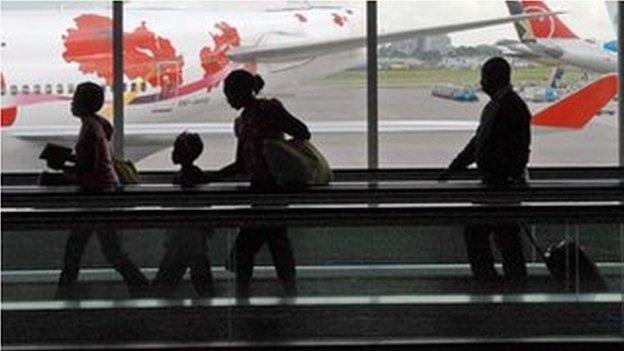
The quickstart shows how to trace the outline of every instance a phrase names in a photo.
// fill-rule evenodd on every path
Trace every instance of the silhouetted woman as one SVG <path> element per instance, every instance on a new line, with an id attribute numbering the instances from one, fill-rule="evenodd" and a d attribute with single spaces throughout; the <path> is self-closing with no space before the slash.
<path id="1" fill-rule="evenodd" d="M 96 192 L 115 189 L 119 182 L 113 166 L 111 142 L 113 134 L 113 127 L 109 122 L 96 113 L 102 108 L 104 101 L 104 91 L 99 85 L 89 82 L 78 84 L 74 93 L 71 108 L 72 114 L 81 120 L 81 127 L 75 148 L 75 168 L 68 170 L 66 176 L 79 185 L 83 191 Z M 58 283 L 58 297 L 63 297 L 70 293 L 78 277 L 81 259 L 90 238 L 95 233 L 99 241 L 103 253 L 108 262 L 122 275 L 132 294 L 144 293 L 149 286 L 148 281 L 145 277 L 122 250 L 121 240 L 113 225 L 100 226 L 96 227 L 90 223 L 72 228 L 66 244 L 62 271 Z"/>
<path id="2" fill-rule="evenodd" d="M 242 70 L 232 72 L 225 80 L 224 91 L 229 104 L 236 110 L 242 109 L 242 113 L 235 121 L 234 130 L 238 140 L 235 162 L 225 167 L 217 173 L 217 177 L 225 177 L 246 172 L 250 178 L 251 188 L 257 190 L 274 190 L 276 186 L 275 179 L 270 173 L 264 153 L 264 139 L 284 139 L 286 133 L 296 139 L 310 139 L 310 133 L 304 124 L 288 112 L 278 100 L 260 98 L 256 96 L 265 85 L 261 77 Z M 236 289 L 238 297 L 247 297 L 253 270 L 254 257 L 261 247 L 266 242 L 271 253 L 278 276 L 281 281 L 286 295 L 291 296 L 296 295 L 296 282 L 295 263 L 290 240 L 285 227 L 248 226 L 241 228 L 234 244 L 233 252 L 236 277 Z"/>

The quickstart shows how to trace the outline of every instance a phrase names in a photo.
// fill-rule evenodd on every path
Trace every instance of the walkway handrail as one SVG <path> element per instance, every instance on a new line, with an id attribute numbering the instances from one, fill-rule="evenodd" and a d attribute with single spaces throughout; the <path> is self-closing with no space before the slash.
<path id="1" fill-rule="evenodd" d="M 395 205 L 369 205 L 347 206 L 326 205 L 298 206 L 266 206 L 262 207 L 240 206 L 228 206 L 193 208 L 114 208 L 110 209 L 96 208 L 72 209 L 2 209 L 2 229 L 7 231 L 14 230 L 41 230 L 64 229 L 75 226 L 113 226 L 117 228 L 164 228 L 190 226 L 236 227 L 252 224 L 299 226 L 352 226 L 375 225 L 442 224 L 489 223 L 504 221 L 525 221 L 533 223 L 605 223 L 624 222 L 624 206 L 618 202 L 574 203 L 524 204 L 507 205 L 501 204 L 473 205 L 467 204 L 413 205 L 409 204 Z"/>
<path id="2" fill-rule="evenodd" d="M 462 181 L 445 183 L 429 182 L 358 182 L 336 183 L 328 186 L 314 187 L 305 190 L 262 193 L 251 190 L 246 186 L 212 184 L 195 188 L 183 189 L 176 186 L 139 185 L 127 186 L 123 190 L 95 193 L 82 192 L 76 187 L 22 187 L 2 186 L 1 198 L 3 208 L 62 208 L 155 206 L 170 207 L 190 207 L 220 205 L 242 205 L 317 204 L 449 203 L 464 202 L 468 203 L 495 202 L 545 201 L 549 202 L 596 201 L 624 201 L 624 185 L 621 181 L 606 180 L 602 181 L 534 181 L 527 186 L 499 189 L 486 187 L 475 181 Z"/>
<path id="3" fill-rule="evenodd" d="M 340 182 L 363 181 L 416 181 L 435 180 L 444 169 L 440 168 L 391 168 L 374 170 L 362 169 L 338 169 L 334 171 L 335 180 Z M 529 172 L 531 179 L 538 180 L 575 179 L 579 180 L 606 179 L 624 179 L 624 167 L 530 167 Z M 36 185 L 40 172 L 2 172 L 2 184 L 6 186 L 13 186 Z M 169 184 L 173 178 L 174 171 L 143 171 L 139 173 L 143 184 Z M 461 180 L 476 180 L 478 175 L 475 169 L 469 169 L 456 174 L 454 179 Z M 226 181 L 244 181 L 245 177 L 236 177 Z"/>

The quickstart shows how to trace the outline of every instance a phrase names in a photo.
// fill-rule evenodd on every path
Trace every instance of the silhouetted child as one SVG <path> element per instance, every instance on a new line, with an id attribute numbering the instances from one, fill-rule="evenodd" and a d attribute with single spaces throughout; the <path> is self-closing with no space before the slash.
<path id="1" fill-rule="evenodd" d="M 111 141 L 113 134 L 113 127 L 108 121 L 96 114 L 102 108 L 104 101 L 104 91 L 98 84 L 86 82 L 78 85 L 74 94 L 71 106 L 72 114 L 81 120 L 81 127 L 75 149 L 75 167 L 66 170 L 67 177 L 80 186 L 83 191 L 92 192 L 97 192 L 115 189 L 119 182 L 113 166 Z M 132 295 L 144 294 L 149 286 L 149 282 L 146 278 L 122 250 L 121 239 L 115 229 L 114 225 L 96 226 L 88 224 L 73 228 L 66 243 L 63 267 L 58 283 L 57 296 L 66 297 L 72 290 L 78 277 L 80 266 L 80 262 L 90 238 L 95 233 L 99 241 L 103 254 L 116 271 L 120 273 L 125 281 Z"/>
<path id="2" fill-rule="evenodd" d="M 182 185 L 183 186 L 194 186 L 194 185 L 207 183 L 208 179 L 200 168 L 194 164 L 195 160 L 200 156 L 203 151 L 203 143 L 198 134 L 185 132 L 177 136 L 174 144 L 174 148 L 172 154 L 172 162 L 181 166 L 180 170 L 174 177 L 173 183 Z"/>
<path id="3" fill-rule="evenodd" d="M 235 70 L 225 79 L 224 92 L 230 105 L 237 110 L 243 109 L 241 115 L 236 119 L 234 128 L 238 141 L 235 161 L 218 172 L 216 177 L 226 177 L 241 173 L 247 173 L 250 177 L 251 188 L 255 190 L 269 191 L 277 189 L 276 180 L 270 172 L 264 152 L 264 142 L 268 139 L 284 140 L 286 133 L 296 139 L 310 139 L 310 133 L 306 125 L 288 112 L 278 100 L 257 98 L 256 96 L 265 85 L 261 77 L 242 70 Z M 248 297 L 253 270 L 254 256 L 266 242 L 272 257 L 277 273 L 287 296 L 297 295 L 295 262 L 290 241 L 285 226 L 247 226 L 241 228 L 234 244 L 233 253 L 236 276 L 236 292 L 238 297 Z"/>
<path id="4" fill-rule="evenodd" d="M 190 269 L 190 275 L 192 283 L 199 296 L 206 297 L 212 295 L 212 278 L 209 258 L 206 254 L 208 250 L 206 236 L 212 232 L 211 228 L 201 227 L 183 227 L 172 229 L 168 231 L 165 243 L 166 252 L 159 266 L 159 270 L 153 283 L 157 293 L 163 295 L 168 295 L 179 285 L 187 269 Z M 201 169 L 193 164 L 203 151 L 203 143 L 198 134 L 184 132 L 176 138 L 172 155 L 173 164 L 181 164 L 181 169 L 174 177 L 173 184 L 181 184 L 184 188 L 208 182 Z"/>

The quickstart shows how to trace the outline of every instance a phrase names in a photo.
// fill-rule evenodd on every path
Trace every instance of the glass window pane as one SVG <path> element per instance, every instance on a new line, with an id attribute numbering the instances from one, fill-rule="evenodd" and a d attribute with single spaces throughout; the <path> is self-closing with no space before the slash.
<path id="1" fill-rule="evenodd" d="M 64 1 L 44 2 L 2 1 L 0 14 L 2 26 L 2 58 L 0 65 L 2 84 L 10 87 L 10 95 L 2 99 L 2 112 L 11 111 L 11 119 L 3 116 L 2 135 L 2 172 L 41 171 L 47 166 L 38 157 L 46 143 L 54 143 L 72 147 L 75 140 L 66 137 L 67 133 L 78 135 L 80 120 L 70 117 L 70 99 L 76 84 L 85 81 L 104 83 L 110 74 L 108 45 L 105 41 L 97 41 L 110 30 L 107 26 L 94 31 L 92 24 L 98 19 L 111 20 L 111 1 Z M 52 95 L 44 99 L 21 99 L 19 94 L 42 94 Z M 18 138 L 17 133 L 28 133 L 29 139 Z"/>
<path id="2" fill-rule="evenodd" d="M 142 85 L 126 106 L 126 132 L 140 130 L 143 123 L 149 123 L 161 129 L 157 135 L 125 139 L 125 154 L 138 162 L 139 169 L 174 169 L 170 155 L 175 136 L 185 130 L 199 132 L 206 147 L 197 164 L 204 169 L 217 169 L 233 161 L 237 144 L 233 129 L 234 119 L 242 113 L 229 107 L 223 93 L 223 80 L 231 70 L 243 69 L 260 74 L 266 83 L 259 97 L 278 99 L 289 112 L 306 123 L 312 132 L 312 141 L 326 156 L 333 168 L 366 167 L 365 95 L 363 74 L 365 57 L 365 48 L 330 53 L 325 50 L 306 50 L 298 56 L 283 57 L 280 53 L 269 59 L 232 61 L 227 55 L 243 47 L 272 48 L 360 37 L 364 34 L 364 2 L 324 2 L 322 6 L 314 9 L 294 3 L 278 1 L 231 2 L 227 1 L 193 2 L 158 2 L 158 8 L 152 2 L 133 2 L 125 4 L 124 28 L 128 36 L 132 39 L 147 30 L 160 45 L 160 51 L 140 50 L 140 54 L 128 61 L 125 79 Z M 162 25 L 169 19 L 171 8 L 184 13 L 184 22 L 174 26 Z"/>
<path id="3" fill-rule="evenodd" d="M 574 121 L 583 117 L 580 106 L 568 107 L 576 113 L 563 116 L 547 113 L 545 119 L 535 118 L 546 108 L 555 104 L 563 104 L 562 97 L 580 90 L 606 73 L 615 73 L 617 59 L 613 25 L 608 15 L 607 7 L 576 1 L 547 1 L 551 9 L 569 12 L 553 20 L 559 30 L 549 39 L 543 24 L 538 20 L 521 22 L 521 28 L 528 28 L 532 38 L 521 38 L 512 24 L 419 38 L 400 42 L 381 45 L 379 51 L 379 78 L 380 162 L 382 167 L 445 167 L 462 149 L 474 133 L 482 110 L 491 99 L 480 89 L 480 67 L 491 56 L 505 56 L 512 66 L 512 83 L 516 91 L 526 102 L 533 116 L 530 166 L 612 166 L 617 164 L 617 105 L 611 93 L 602 107 L 588 111 L 585 126 Z M 379 33 L 410 28 L 423 28 L 454 23 L 470 22 L 522 13 L 523 8 L 510 8 L 503 2 L 478 2 L 436 1 L 413 2 L 379 2 Z M 561 58 L 555 60 L 539 49 L 546 46 Z M 588 91 L 586 99 L 599 99 L 596 95 Z M 564 69 L 556 72 L 555 67 Z"/>

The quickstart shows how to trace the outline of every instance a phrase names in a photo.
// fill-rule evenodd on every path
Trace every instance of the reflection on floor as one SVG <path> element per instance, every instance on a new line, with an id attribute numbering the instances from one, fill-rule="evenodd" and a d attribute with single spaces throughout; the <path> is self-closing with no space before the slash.
<path id="1" fill-rule="evenodd" d="M 299 268 L 298 287 L 300 297 L 309 297 L 419 295 L 441 295 L 464 294 L 468 295 L 491 294 L 552 294 L 575 293 L 562 288 L 549 276 L 541 265 L 530 265 L 529 270 L 529 279 L 524 286 L 507 282 L 493 283 L 477 283 L 470 277 L 468 265 L 451 265 L 436 269 L 435 273 L 429 266 L 410 267 L 390 266 L 381 268 L 385 266 L 374 266 L 369 269 L 348 267 L 339 268 L 323 267 L 307 267 Z M 56 281 L 59 271 L 4 271 L 2 282 L 2 302 L 25 301 L 43 301 L 55 299 Z M 82 273 L 73 298 L 83 300 L 112 300 L 127 299 L 129 296 L 125 285 L 111 269 L 86 270 Z M 283 294 L 272 267 L 257 267 L 252 286 L 252 296 L 267 297 L 278 297 Z M 213 267 L 215 298 L 228 298 L 234 296 L 234 275 L 221 267 Z M 602 267 L 611 292 L 619 292 L 621 280 L 616 267 Z M 184 282 L 169 298 L 178 299 L 198 298 L 186 276 Z M 153 277 L 155 270 L 146 268 L 145 272 L 148 277 Z M 146 297 L 163 297 L 149 293 Z"/>
<path id="2" fill-rule="evenodd" d="M 565 340 L 582 336 L 587 340 L 607 342 L 621 341 L 621 309 L 620 274 L 608 274 L 610 292 L 577 294 L 563 291 L 551 280 L 542 266 L 529 266 L 530 280 L 522 287 L 500 284 L 480 285 L 472 281 L 467 264 L 432 270 L 433 266 L 404 268 L 397 265 L 389 267 L 333 267 L 298 267 L 299 296 L 295 298 L 279 298 L 281 291 L 273 270 L 268 267 L 258 267 L 254 278 L 251 300 L 234 299 L 233 274 L 215 266 L 215 297 L 208 299 L 198 299 L 187 279 L 169 300 L 150 296 L 138 299 L 129 299 L 125 286 L 112 270 L 85 271 L 81 276 L 76 295 L 73 300 L 54 300 L 57 271 L 2 271 L 2 345 L 73 345 L 77 347 L 106 344 L 115 349 L 121 344 L 150 344 L 186 346 L 190 343 L 207 347 L 236 344 L 254 346 L 259 344 L 292 347 L 293 343 L 317 345 L 339 342 L 344 344 L 364 342 L 376 344 L 404 342 L 408 344 L 427 342 L 480 342 L 494 340 Z M 148 276 L 153 277 L 153 270 L 147 270 Z"/>

